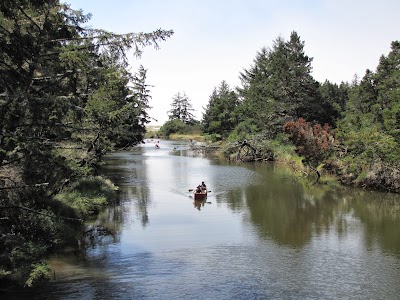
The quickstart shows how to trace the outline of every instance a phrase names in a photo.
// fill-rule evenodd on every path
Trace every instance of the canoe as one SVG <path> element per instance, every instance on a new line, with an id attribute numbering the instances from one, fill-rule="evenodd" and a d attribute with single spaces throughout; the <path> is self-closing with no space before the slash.
<path id="1" fill-rule="evenodd" d="M 203 190 L 202 192 L 198 193 L 195 191 L 193 191 L 194 195 L 194 200 L 198 200 L 207 198 L 207 190 Z"/>

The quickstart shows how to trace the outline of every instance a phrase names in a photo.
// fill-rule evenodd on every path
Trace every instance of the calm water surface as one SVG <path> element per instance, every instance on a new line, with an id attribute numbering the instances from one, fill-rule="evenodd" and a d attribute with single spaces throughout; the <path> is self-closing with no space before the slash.
<path id="1" fill-rule="evenodd" d="M 147 143 L 134 151 L 115 153 L 109 156 L 103 169 L 105 174 L 120 186 L 121 204 L 108 209 L 92 224 L 93 232 L 82 243 L 83 254 L 79 255 L 63 255 L 53 258 L 50 262 L 56 273 L 56 278 L 46 290 L 40 291 L 36 298 L 57 299 L 400 299 L 400 196 L 354 189 L 313 186 L 286 169 L 272 164 L 240 164 L 221 162 L 188 151 L 186 142 L 161 141 L 161 149 L 156 149 L 153 143 Z M 211 191 L 206 202 L 195 203 L 189 190 L 204 180 Z"/>

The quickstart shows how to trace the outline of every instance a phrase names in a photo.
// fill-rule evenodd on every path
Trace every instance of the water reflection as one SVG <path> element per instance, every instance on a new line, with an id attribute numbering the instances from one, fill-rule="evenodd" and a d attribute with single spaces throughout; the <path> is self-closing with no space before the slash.
<path id="1" fill-rule="evenodd" d="M 149 221 L 148 208 L 150 204 L 150 194 L 147 179 L 147 171 L 146 156 L 144 155 L 144 149 L 139 147 L 132 152 L 123 152 L 117 153 L 109 157 L 102 169 L 103 173 L 111 179 L 117 186 L 121 187 L 121 192 L 119 198 L 134 205 L 128 208 L 123 205 L 117 210 L 116 221 L 121 220 L 121 223 L 127 221 L 124 215 L 129 217 L 129 211 L 126 210 L 135 211 L 143 227 L 147 225 Z"/>
<path id="2" fill-rule="evenodd" d="M 262 181 L 240 188 L 233 189 L 218 197 L 219 201 L 227 201 L 230 209 L 234 211 L 242 210 L 244 206 L 248 207 L 251 222 L 255 225 L 261 237 L 274 240 L 281 245 L 298 248 L 307 245 L 314 236 L 320 236 L 325 233 L 334 231 L 339 238 L 345 236 L 354 224 L 354 220 L 360 220 L 363 224 L 366 247 L 371 248 L 377 244 L 384 250 L 396 254 L 400 254 L 400 235 L 397 231 L 400 227 L 400 199 L 399 195 L 376 192 L 344 187 L 334 188 L 322 185 L 314 185 L 306 179 L 296 177 L 289 169 L 271 164 L 265 165 L 258 164 L 254 165 L 249 164 L 245 167 L 262 175 Z"/>
<path id="3" fill-rule="evenodd" d="M 195 208 L 200 211 L 204 206 L 206 202 L 206 200 L 194 200 L 194 202 L 193 203 Z"/>
<path id="4" fill-rule="evenodd" d="M 123 215 L 123 211 L 122 206 L 114 206 L 108 208 L 102 212 L 96 220 L 89 223 L 84 236 L 80 241 L 80 249 L 93 249 L 98 246 L 102 247 L 117 243 L 120 241 L 121 228 L 124 221 L 122 217 Z"/>
<path id="5" fill-rule="evenodd" d="M 398 281 L 400 274 L 399 196 L 345 188 L 333 189 L 327 186 L 310 184 L 314 181 L 299 178 L 288 169 L 274 164 L 235 164 L 214 159 L 197 157 L 184 142 L 161 141 L 159 150 L 152 145 L 145 145 L 132 152 L 118 152 L 109 156 L 103 170 L 120 187 L 120 204 L 107 209 L 89 227 L 88 237 L 82 242 L 85 250 L 81 257 L 59 257 L 51 260 L 58 276 L 51 289 L 44 292 L 57 299 L 190 299 L 332 299 L 345 298 L 368 299 L 397 299 L 400 292 Z M 205 201 L 195 201 L 189 190 L 204 180 L 211 191 Z"/>
<path id="6" fill-rule="evenodd" d="M 360 190 L 351 192 L 351 197 L 345 196 L 351 204 L 351 207 L 354 211 L 354 216 L 359 219 L 364 225 L 365 237 L 366 235 L 365 243 L 368 249 L 371 249 L 377 243 L 386 251 L 400 255 L 400 235 L 399 231 L 400 227 L 400 202 L 397 195 L 391 194 L 386 194 L 374 192 L 367 192 Z"/>
<path id="7" fill-rule="evenodd" d="M 368 249 L 378 245 L 384 250 L 396 254 L 400 254 L 400 236 L 397 231 L 400 226 L 400 201 L 398 195 L 380 193 L 342 187 L 337 188 L 321 185 L 311 185 L 312 180 L 297 177 L 290 169 L 272 164 L 238 164 L 223 162 L 213 159 L 207 169 L 207 179 L 214 188 L 213 196 L 219 204 L 225 203 L 231 211 L 241 213 L 248 210 L 248 219 L 255 227 L 261 238 L 273 240 L 279 245 L 295 248 L 305 247 L 313 238 L 332 232 L 339 238 L 347 236 L 355 225 L 355 219 L 365 225 L 360 225 L 364 233 L 363 241 Z M 204 168 L 204 160 L 189 160 L 184 157 L 195 155 L 183 144 L 162 144 L 162 148 L 157 150 L 142 148 L 136 149 L 134 153 L 123 153 L 111 156 L 105 168 L 115 182 L 123 188 L 121 197 L 130 203 L 105 212 L 97 222 L 112 228 L 112 243 L 118 241 L 118 233 L 122 223 L 133 222 L 125 218 L 134 212 L 144 228 L 150 221 L 149 210 L 151 203 L 151 192 L 149 186 L 154 190 L 158 183 L 168 185 L 174 193 L 180 193 L 177 184 L 188 186 L 188 173 L 193 172 L 196 178 L 200 173 L 196 164 Z M 193 200 L 193 207 L 200 211 L 204 210 L 207 201 L 197 201 Z M 161 170 L 167 170 L 170 178 L 166 179 Z M 165 157 L 167 155 L 178 158 L 171 160 Z M 105 243 L 101 241 L 92 241 L 91 244 L 96 242 Z"/>

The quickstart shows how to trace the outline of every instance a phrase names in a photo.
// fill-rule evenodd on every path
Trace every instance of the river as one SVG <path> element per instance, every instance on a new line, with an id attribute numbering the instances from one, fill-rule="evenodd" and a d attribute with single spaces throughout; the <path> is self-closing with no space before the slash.
<path id="1" fill-rule="evenodd" d="M 91 226 L 93 231 L 81 244 L 83 251 L 79 253 L 58 255 L 49 261 L 55 271 L 54 278 L 46 289 L 39 291 L 32 299 L 400 299 L 400 196 L 351 188 L 313 185 L 311 180 L 304 180 L 286 168 L 272 163 L 239 164 L 220 161 L 188 150 L 188 142 L 162 141 L 159 149 L 149 142 L 131 151 L 113 153 L 107 157 L 103 172 L 120 187 L 120 203 L 105 210 Z M 206 182 L 209 192 L 206 201 L 196 203 L 189 191 L 202 181 Z"/>

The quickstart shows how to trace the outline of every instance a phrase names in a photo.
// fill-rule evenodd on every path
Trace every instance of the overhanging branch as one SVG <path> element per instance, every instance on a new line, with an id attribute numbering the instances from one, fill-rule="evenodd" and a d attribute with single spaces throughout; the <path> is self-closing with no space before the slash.
<path id="1" fill-rule="evenodd" d="M 28 211 L 32 213 L 33 213 L 46 216 L 49 217 L 55 217 L 55 215 L 52 215 L 48 214 L 38 211 L 31 209 L 27 207 L 14 205 L 12 206 L 0 206 L 0 210 L 13 209 L 18 209 Z M 83 221 L 83 219 L 77 218 L 73 218 L 60 216 L 56 216 L 58 217 L 66 220 L 79 221 Z"/>
<path id="2" fill-rule="evenodd" d="M 0 191 L 1 190 L 18 189 L 34 187 L 38 187 L 47 186 L 50 184 L 48 183 L 41 183 L 37 184 L 27 185 L 14 186 L 4 187 L 0 187 Z"/>

